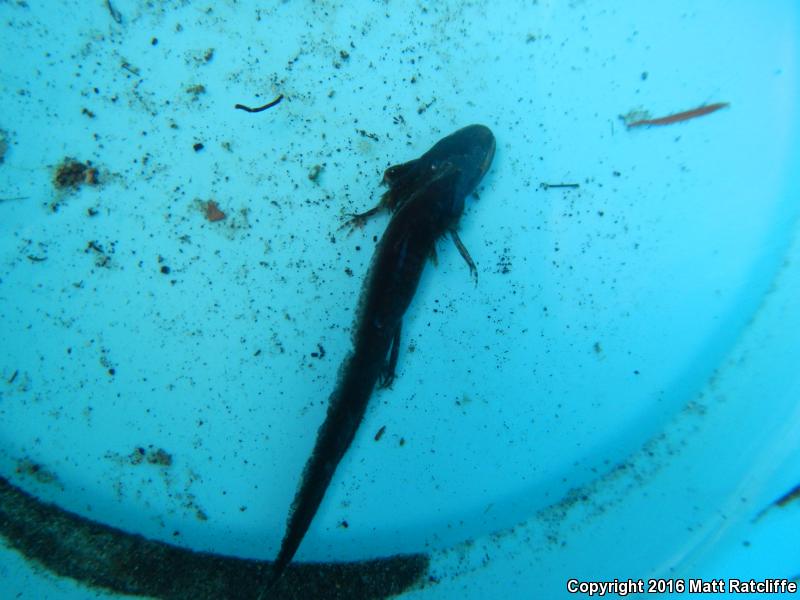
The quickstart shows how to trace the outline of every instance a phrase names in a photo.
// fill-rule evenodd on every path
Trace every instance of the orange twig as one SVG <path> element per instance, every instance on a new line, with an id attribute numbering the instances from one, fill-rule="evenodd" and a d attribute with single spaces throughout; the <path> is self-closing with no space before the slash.
<path id="1" fill-rule="evenodd" d="M 666 125 L 688 120 L 709 114 L 718 110 L 729 106 L 728 102 L 722 102 L 702 106 L 689 110 L 654 119 L 643 119 L 631 122 L 626 124 L 628 128 L 643 126 L 647 126 Z"/>

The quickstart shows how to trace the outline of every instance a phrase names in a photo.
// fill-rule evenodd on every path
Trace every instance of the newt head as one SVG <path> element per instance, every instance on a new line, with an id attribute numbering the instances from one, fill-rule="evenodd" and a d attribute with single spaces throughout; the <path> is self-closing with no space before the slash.
<path id="1" fill-rule="evenodd" d="M 384 174 L 383 181 L 389 188 L 382 200 L 383 206 L 394 211 L 401 207 L 415 192 L 425 187 L 437 179 L 440 173 L 454 169 L 460 173 L 453 190 L 456 197 L 464 197 L 470 193 L 488 170 L 494 157 L 496 144 L 494 135 L 488 127 L 477 123 L 463 128 L 442 139 L 417 159 L 389 167 Z"/>
<path id="2" fill-rule="evenodd" d="M 476 124 L 465 127 L 444 138 L 421 157 L 420 161 L 428 161 L 427 166 L 428 180 L 433 181 L 440 179 L 441 175 L 455 172 L 455 177 L 449 176 L 452 187 L 452 197 L 458 207 L 455 212 L 459 215 L 463 209 L 464 199 L 471 193 L 488 170 L 494 157 L 496 142 L 493 134 L 488 127 Z"/>
<path id="3" fill-rule="evenodd" d="M 447 142 L 444 150 L 451 154 L 446 160 L 461 172 L 461 177 L 457 194 L 466 196 L 472 191 L 488 170 L 494 157 L 496 146 L 495 137 L 489 128 L 483 125 L 477 124 L 465 127 L 443 139 L 440 143 Z M 438 143 L 432 150 L 436 149 Z"/>

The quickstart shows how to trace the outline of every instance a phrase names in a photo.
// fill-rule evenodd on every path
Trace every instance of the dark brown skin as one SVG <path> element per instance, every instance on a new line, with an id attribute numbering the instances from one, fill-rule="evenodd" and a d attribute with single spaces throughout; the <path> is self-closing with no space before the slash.
<path id="1" fill-rule="evenodd" d="M 490 130 L 483 125 L 470 125 L 444 138 L 418 159 L 391 167 L 384 173 L 384 182 L 390 187 L 376 207 L 349 220 L 351 226 L 360 226 L 370 217 L 384 209 L 392 211 L 393 215 L 375 251 L 370 269 L 363 285 L 359 307 L 353 330 L 353 349 L 340 368 L 338 384 L 330 397 L 327 415 L 318 431 L 315 446 L 305 468 L 290 513 L 281 547 L 274 563 L 270 587 L 278 580 L 296 552 L 326 492 L 337 466 L 353 440 L 375 386 L 388 387 L 393 380 L 398 354 L 402 318 L 414 295 L 427 259 L 432 256 L 438 239 L 450 233 L 473 274 L 477 279 L 475 266 L 457 235 L 456 228 L 463 211 L 465 198 L 471 193 L 488 169 L 494 156 L 495 140 Z"/>

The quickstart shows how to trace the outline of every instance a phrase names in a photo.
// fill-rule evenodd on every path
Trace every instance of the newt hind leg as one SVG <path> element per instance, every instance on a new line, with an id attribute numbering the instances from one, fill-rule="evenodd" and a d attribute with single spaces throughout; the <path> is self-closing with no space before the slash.
<path id="1" fill-rule="evenodd" d="M 399 324 L 395 332 L 392 340 L 388 358 L 386 363 L 382 371 L 378 385 L 378 389 L 384 389 L 390 387 L 396 377 L 396 368 L 398 360 L 401 331 L 401 324 Z"/>

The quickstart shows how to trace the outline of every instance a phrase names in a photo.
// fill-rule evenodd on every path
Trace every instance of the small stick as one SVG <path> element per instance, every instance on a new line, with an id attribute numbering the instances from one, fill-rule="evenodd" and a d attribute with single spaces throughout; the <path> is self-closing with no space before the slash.
<path id="1" fill-rule="evenodd" d="M 122 16 L 120 12 L 113 6 L 110 0 L 106 0 L 106 5 L 114 21 L 118 24 L 122 24 Z"/>
<path id="2" fill-rule="evenodd" d="M 709 114 L 718 110 L 729 106 L 728 102 L 721 102 L 708 105 L 704 105 L 693 109 L 653 119 L 645 119 L 639 120 L 626 124 L 629 129 L 634 127 L 645 126 L 667 125 L 695 118 Z"/>
<path id="3" fill-rule="evenodd" d="M 25 200 L 29 198 L 29 196 L 17 196 L 15 197 L 6 197 L 0 198 L 0 202 L 13 201 L 21 200 Z"/>
<path id="4" fill-rule="evenodd" d="M 553 188 L 564 188 L 575 189 L 579 188 L 579 183 L 565 183 L 551 184 L 542 182 L 539 186 L 545 190 Z"/>
<path id="5" fill-rule="evenodd" d="M 795 500 L 800 499 L 800 484 L 798 484 L 788 492 L 772 503 L 776 506 L 784 507 L 792 501 Z"/>
<path id="6" fill-rule="evenodd" d="M 260 107 L 254 108 L 250 107 L 240 104 L 236 104 L 234 108 L 246 111 L 252 113 L 257 113 L 263 111 L 272 107 L 280 103 L 284 97 L 281 93 L 277 98 L 270 102 Z"/>
<path id="7" fill-rule="evenodd" d="M 121 68 L 122 68 L 137 76 L 141 75 L 140 74 L 140 70 L 136 67 L 135 67 L 128 62 L 124 60 L 121 64 Z"/>

